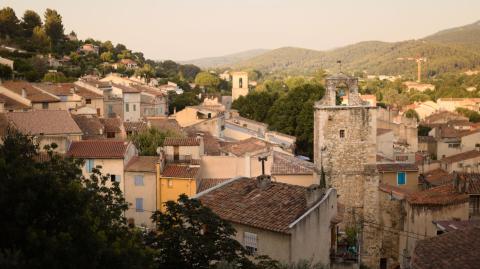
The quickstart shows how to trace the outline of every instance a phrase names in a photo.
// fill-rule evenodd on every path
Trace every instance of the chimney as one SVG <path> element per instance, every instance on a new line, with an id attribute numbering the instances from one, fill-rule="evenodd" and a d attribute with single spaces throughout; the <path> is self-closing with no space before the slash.
<path id="1" fill-rule="evenodd" d="M 306 202 L 307 208 L 309 208 L 319 201 L 323 196 L 325 192 L 325 189 L 321 188 L 320 185 L 316 184 L 312 184 L 307 188 L 306 195 Z"/>
<path id="2" fill-rule="evenodd" d="M 271 183 L 271 177 L 268 175 L 261 175 L 256 178 L 257 182 L 257 186 L 258 188 L 263 190 L 267 188 Z"/>
<path id="3" fill-rule="evenodd" d="M 23 87 L 21 93 L 21 94 L 23 98 L 26 98 L 27 96 L 26 91 Z"/>

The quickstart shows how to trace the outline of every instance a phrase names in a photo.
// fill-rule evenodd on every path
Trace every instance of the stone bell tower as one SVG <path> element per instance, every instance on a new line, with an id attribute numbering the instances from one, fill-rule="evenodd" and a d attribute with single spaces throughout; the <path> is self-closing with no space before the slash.
<path id="1" fill-rule="evenodd" d="M 232 101 L 236 100 L 237 99 L 241 96 L 243 96 L 247 95 L 249 91 L 248 84 L 249 84 L 248 79 L 248 73 L 246 72 L 233 72 L 232 74 L 231 72 L 232 78 Z"/>
<path id="2" fill-rule="evenodd" d="M 358 79 L 341 73 L 326 78 L 326 91 L 324 97 L 314 105 L 314 160 L 317 171 L 324 171 L 326 184 L 336 189 L 339 196 L 339 202 L 345 206 L 344 220 L 342 224 L 343 228 L 352 226 L 362 231 L 363 221 L 378 223 L 378 191 L 379 177 L 376 168 L 376 108 L 361 100 L 358 90 Z M 365 238 L 365 236 L 375 235 L 375 232 L 363 233 L 362 253 L 372 261 L 371 265 L 375 268 L 379 242 L 372 238 Z"/>

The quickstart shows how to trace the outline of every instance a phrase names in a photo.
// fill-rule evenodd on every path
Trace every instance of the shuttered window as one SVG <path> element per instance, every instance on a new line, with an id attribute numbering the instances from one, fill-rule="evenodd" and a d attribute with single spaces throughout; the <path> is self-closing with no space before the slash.
<path id="1" fill-rule="evenodd" d="M 397 185 L 405 185 L 406 183 L 406 173 L 404 172 L 397 172 Z"/>
<path id="2" fill-rule="evenodd" d="M 257 234 L 246 232 L 244 232 L 244 245 L 249 255 L 253 255 L 254 254 L 257 252 Z"/>
<path id="3" fill-rule="evenodd" d="M 136 175 L 135 174 L 134 179 L 135 186 L 143 186 L 144 184 L 144 179 L 143 175 Z"/>

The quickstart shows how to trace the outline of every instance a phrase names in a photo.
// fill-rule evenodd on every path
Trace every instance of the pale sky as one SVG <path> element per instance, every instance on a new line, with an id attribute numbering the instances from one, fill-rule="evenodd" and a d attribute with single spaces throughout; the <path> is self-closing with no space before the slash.
<path id="1" fill-rule="evenodd" d="M 62 15 L 66 33 L 74 30 L 81 39 L 92 37 L 103 41 L 110 40 L 115 44 L 122 43 L 134 51 L 142 51 L 148 59 L 161 59 L 186 60 L 197 58 L 223 55 L 258 48 L 272 49 L 287 46 L 291 46 L 322 50 L 329 49 L 367 40 L 398 41 L 423 37 L 440 30 L 471 23 L 480 20 L 480 0 L 133 0 L 84 0 L 80 1 L 64 0 L 0 0 L 0 7 L 11 6 L 20 18 L 26 9 L 32 9 L 42 15 L 46 8 L 54 8 Z"/>

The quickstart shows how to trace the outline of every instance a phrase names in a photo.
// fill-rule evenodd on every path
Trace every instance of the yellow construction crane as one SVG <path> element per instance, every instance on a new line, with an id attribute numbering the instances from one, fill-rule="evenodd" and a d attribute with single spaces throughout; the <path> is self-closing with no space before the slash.
<path id="1" fill-rule="evenodd" d="M 418 56 L 418 57 L 399 58 L 397 58 L 397 60 L 404 61 L 404 60 L 409 61 L 416 61 L 417 63 L 417 82 L 421 82 L 422 67 L 422 63 L 428 62 L 426 57 L 422 57 Z"/>

